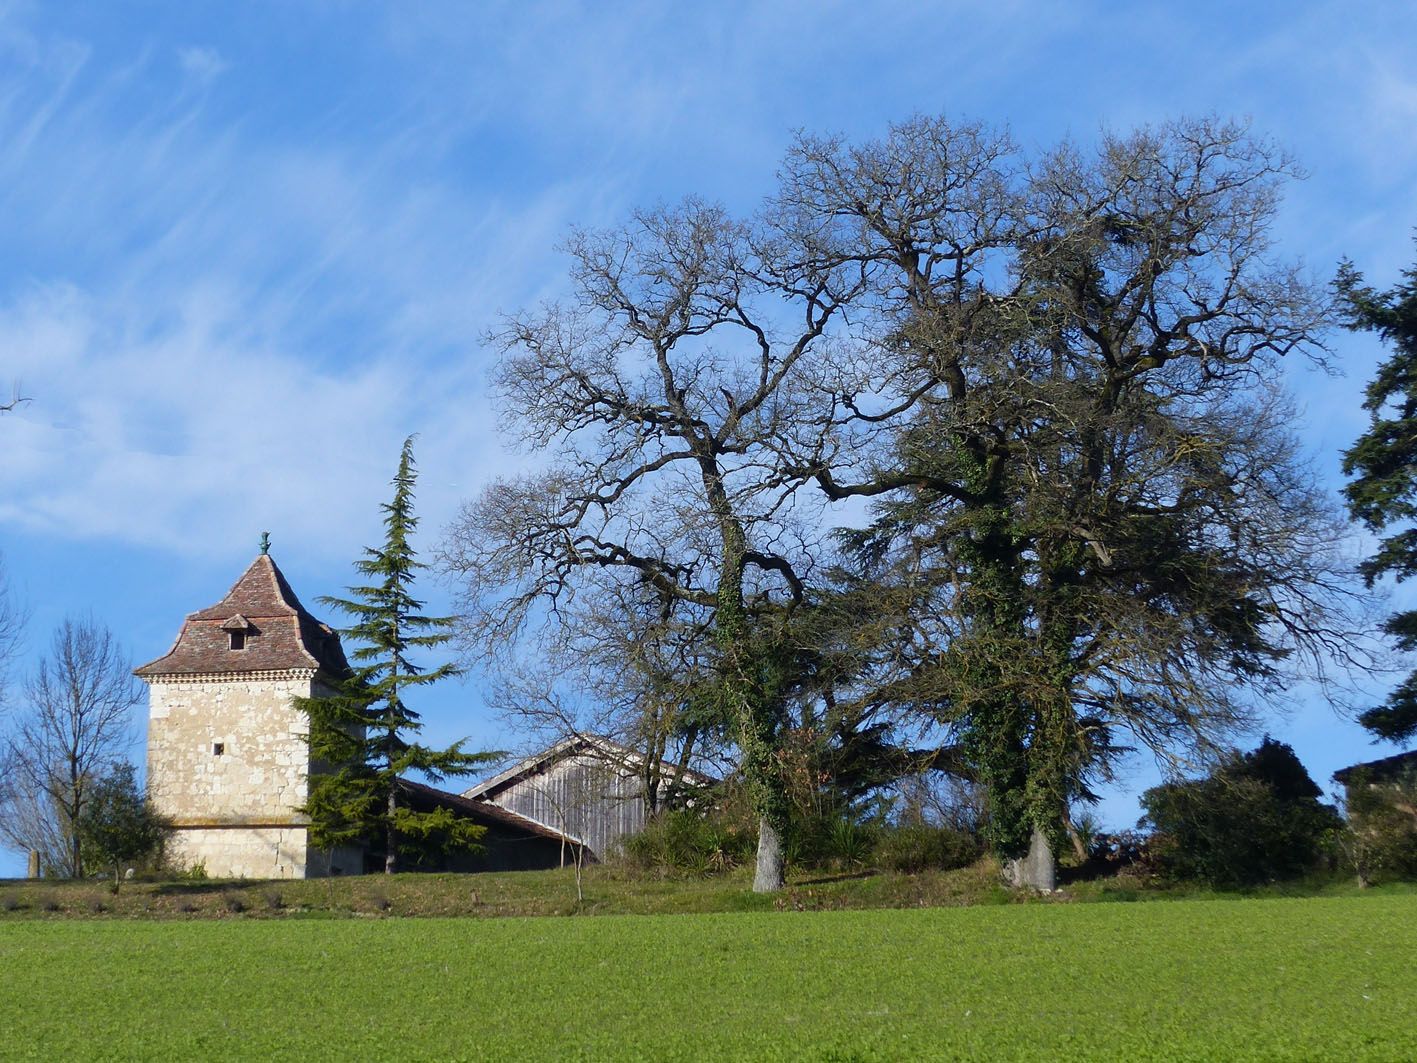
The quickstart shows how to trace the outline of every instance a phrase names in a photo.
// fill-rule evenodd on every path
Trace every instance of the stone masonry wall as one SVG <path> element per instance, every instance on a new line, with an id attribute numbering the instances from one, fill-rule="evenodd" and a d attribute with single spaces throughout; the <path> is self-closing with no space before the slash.
<path id="1" fill-rule="evenodd" d="M 363 853 L 356 849 L 338 849 L 332 853 L 308 848 L 306 830 L 302 828 L 264 828 L 260 827 L 218 828 L 189 827 L 176 830 L 169 846 L 173 862 L 184 867 L 200 865 L 213 877 L 250 878 L 292 878 L 321 877 L 331 874 L 358 874 L 362 872 Z"/>
<path id="2" fill-rule="evenodd" d="M 309 720 L 291 705 L 292 697 L 312 694 L 312 673 L 241 673 L 223 677 L 154 677 L 150 682 L 148 749 L 148 780 L 154 802 L 179 828 L 173 842 L 174 859 L 188 866 L 201 862 L 210 876 L 291 877 L 327 873 L 325 861 L 317 856 L 307 869 L 306 833 L 295 810 L 305 799 L 310 757 L 305 736 Z"/>
<path id="3" fill-rule="evenodd" d="M 302 828 L 183 828 L 175 831 L 169 849 L 173 863 L 183 867 L 203 866 L 209 876 L 223 878 L 304 878 L 307 873 L 306 860 L 307 848 L 306 831 Z"/>

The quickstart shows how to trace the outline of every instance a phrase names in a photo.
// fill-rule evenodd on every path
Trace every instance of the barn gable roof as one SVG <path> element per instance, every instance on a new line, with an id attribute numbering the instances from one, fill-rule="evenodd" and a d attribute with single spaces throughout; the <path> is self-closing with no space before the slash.
<path id="1" fill-rule="evenodd" d="M 218 603 L 188 615 L 170 651 L 162 657 L 134 670 L 136 675 L 146 678 L 168 675 L 195 675 L 303 669 L 320 670 L 333 677 L 344 676 L 349 670 L 337 633 L 306 611 L 272 558 L 264 553 L 258 556 Z M 240 648 L 232 647 L 239 636 Z"/>
<path id="2" fill-rule="evenodd" d="M 457 814 L 484 825 L 498 825 L 531 835 L 580 846 L 580 840 L 552 827 L 486 801 L 473 800 L 461 795 L 402 778 L 398 780 L 399 788 L 410 798 L 412 803 L 448 808 Z"/>
<path id="3" fill-rule="evenodd" d="M 496 801 L 498 795 L 527 778 L 542 772 L 557 762 L 578 755 L 589 755 L 622 768 L 627 775 L 636 772 L 643 762 L 643 755 L 600 735 L 574 734 L 559 741 L 539 752 L 523 759 L 501 772 L 477 783 L 462 793 L 463 797 L 484 802 Z M 688 768 L 684 777 L 691 786 L 706 786 L 717 782 L 712 777 Z"/>

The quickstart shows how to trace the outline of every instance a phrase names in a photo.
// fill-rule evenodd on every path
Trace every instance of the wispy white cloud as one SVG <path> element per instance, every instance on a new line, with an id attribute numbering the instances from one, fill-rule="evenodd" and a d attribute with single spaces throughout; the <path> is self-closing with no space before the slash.
<path id="1" fill-rule="evenodd" d="M 368 534 L 402 436 L 422 431 L 420 455 L 429 475 L 423 502 L 432 527 L 501 460 L 485 402 L 479 337 L 498 313 L 543 290 L 554 243 L 569 222 L 570 181 L 546 180 L 516 201 L 481 201 L 430 175 L 410 175 L 404 146 L 257 143 L 235 126 L 210 122 L 205 103 L 133 100 L 115 92 L 115 76 L 38 56 L 24 73 L 0 83 L 0 98 L 30 98 L 0 117 L 0 137 L 23 133 L 23 164 L 8 168 L 0 196 L 15 219 L 14 240 L 59 250 L 52 260 L 33 259 L 0 290 L 0 376 L 21 380 L 34 401 L 6 421 L 6 460 L 0 467 L 0 524 L 47 536 L 143 544 L 191 554 L 222 553 L 266 527 L 352 555 Z M 214 55 L 184 56 L 184 66 L 209 76 L 219 64 Z"/>
<path id="2" fill-rule="evenodd" d="M 216 48 L 188 45 L 177 48 L 177 59 L 182 70 L 195 81 L 203 85 L 209 84 L 229 68 L 230 64 L 224 60 Z"/>

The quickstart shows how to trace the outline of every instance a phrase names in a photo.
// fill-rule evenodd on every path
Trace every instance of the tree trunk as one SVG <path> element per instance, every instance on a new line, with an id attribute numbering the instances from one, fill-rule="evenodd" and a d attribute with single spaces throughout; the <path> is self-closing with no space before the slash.
<path id="1" fill-rule="evenodd" d="M 1012 886 L 1047 892 L 1054 891 L 1056 884 L 1056 866 L 1050 843 L 1045 833 L 1036 824 L 1033 828 L 1029 851 L 1025 856 L 1014 858 L 1006 864 L 1005 875 Z"/>
<path id="2" fill-rule="evenodd" d="M 71 753 L 69 760 L 70 779 L 67 804 L 65 810 L 68 820 L 68 827 L 71 845 L 71 876 L 77 880 L 83 877 L 81 847 L 78 831 L 79 818 L 82 808 L 82 781 L 83 777 L 77 758 Z"/>
<path id="3" fill-rule="evenodd" d="M 760 829 L 757 856 L 756 870 L 753 887 L 754 892 L 776 892 L 784 887 L 784 863 L 780 833 L 768 817 L 763 815 L 760 819 Z"/>
<path id="4" fill-rule="evenodd" d="M 396 832 L 394 824 L 394 818 L 397 806 L 396 786 L 391 784 L 387 803 L 388 821 L 386 827 L 386 843 L 385 874 L 393 874 L 396 870 L 397 859 Z"/>
<path id="5" fill-rule="evenodd" d="M 1089 855 L 1080 833 L 1070 818 L 1065 817 L 1064 821 L 1067 832 L 1075 854 L 1080 862 L 1086 862 Z"/>

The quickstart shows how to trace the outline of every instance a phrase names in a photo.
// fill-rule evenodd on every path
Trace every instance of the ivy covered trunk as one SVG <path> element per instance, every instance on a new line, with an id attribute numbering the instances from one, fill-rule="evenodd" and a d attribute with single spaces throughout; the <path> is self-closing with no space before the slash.
<path id="1" fill-rule="evenodd" d="M 987 831 L 993 850 L 1004 862 L 1006 876 L 1013 884 L 1048 891 L 1055 885 L 1055 845 L 1062 838 L 1065 815 L 1081 761 L 1072 696 L 1073 666 L 1071 651 L 1075 630 L 1075 584 L 1079 555 L 1073 544 L 1052 542 L 1020 511 L 1001 471 L 1003 463 L 978 439 L 963 438 L 955 443 L 976 501 L 966 512 L 959 551 L 973 575 L 961 601 L 969 632 L 964 645 L 951 649 L 950 682 L 965 748 L 988 795 L 990 813 Z"/>
<path id="2" fill-rule="evenodd" d="M 769 651 L 750 631 L 743 601 L 743 560 L 746 550 L 745 536 L 732 519 L 721 520 L 724 554 L 716 615 L 716 634 L 721 656 L 721 689 L 728 717 L 737 724 L 742 752 L 742 770 L 751 803 L 760 825 L 753 890 L 757 892 L 775 892 L 784 886 L 783 842 L 788 828 L 788 808 L 780 777 L 777 749 L 780 722 Z"/>

